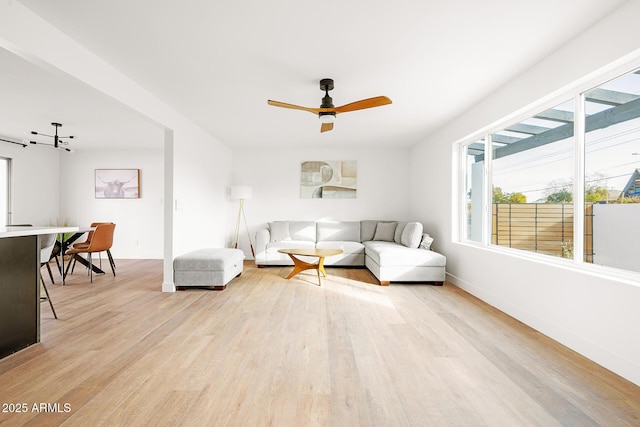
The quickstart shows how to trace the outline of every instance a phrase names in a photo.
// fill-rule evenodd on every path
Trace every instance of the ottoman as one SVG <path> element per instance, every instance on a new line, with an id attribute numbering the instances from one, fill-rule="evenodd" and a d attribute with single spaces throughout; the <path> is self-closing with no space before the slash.
<path id="1" fill-rule="evenodd" d="M 209 248 L 198 250 L 181 255 L 175 258 L 173 262 L 174 274 L 174 283 L 177 290 L 183 290 L 189 287 L 202 287 L 211 288 L 215 290 L 224 290 L 230 281 L 241 274 L 243 270 L 244 251 L 238 249 L 222 248 Z"/>

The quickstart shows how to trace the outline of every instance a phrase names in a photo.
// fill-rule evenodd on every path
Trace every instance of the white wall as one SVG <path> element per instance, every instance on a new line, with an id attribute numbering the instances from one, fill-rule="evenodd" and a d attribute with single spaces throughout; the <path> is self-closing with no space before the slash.
<path id="1" fill-rule="evenodd" d="M 430 197 L 411 197 L 413 215 L 427 225 L 434 224 L 439 249 L 447 256 L 448 278 L 457 285 L 536 329 L 634 382 L 640 385 L 640 341 L 636 330 L 640 320 L 640 283 L 576 270 L 569 263 L 553 263 L 522 258 L 504 252 L 452 242 L 453 205 L 452 174 L 454 162 L 452 146 L 454 142 L 564 87 L 598 69 L 636 51 L 640 46 L 640 27 L 636 22 L 640 12 L 640 1 L 634 0 L 624 4 L 621 8 L 515 80 L 506 84 L 478 105 L 461 115 L 412 150 L 412 188 L 430 184 Z"/>
<path id="2" fill-rule="evenodd" d="M 163 152 L 161 148 L 141 150 L 88 150 L 71 153 L 62 153 L 61 162 L 61 201 L 60 216 L 69 220 L 71 225 L 86 226 L 93 222 L 114 222 L 116 226 L 113 245 L 111 252 L 115 258 L 151 259 L 163 259 Z M 94 169 L 140 169 L 140 199 L 95 199 L 94 182 Z M 159 131 L 159 146 L 161 140 Z"/>
<path id="3" fill-rule="evenodd" d="M 20 146 L 0 142 L 0 156 L 11 159 L 12 171 L 12 214 L 11 223 L 16 224 L 28 224 L 46 226 L 55 222 L 59 214 L 60 198 L 59 186 L 60 182 L 59 177 L 60 166 L 59 159 L 60 152 L 46 147 L 28 146 L 24 148 Z"/>
<path id="4" fill-rule="evenodd" d="M 222 246 L 225 242 L 224 232 L 228 211 L 228 205 L 223 196 L 231 176 L 231 150 L 202 129 L 109 64 L 17 2 L 0 2 L 0 46 L 53 72 L 65 73 L 119 101 L 138 112 L 165 131 L 164 142 L 164 176 L 170 179 L 165 179 L 164 192 L 164 222 L 163 226 L 164 242 L 164 280 L 161 286 L 164 291 L 174 291 L 172 272 L 172 261 L 174 256 L 192 248 L 201 247 L 205 243 L 209 246 Z M 174 206 L 179 206 L 174 213 Z"/>
<path id="5" fill-rule="evenodd" d="M 227 227 L 229 204 L 225 197 L 226 191 L 231 181 L 232 159 L 231 150 L 217 141 L 194 137 L 185 132 L 176 134 L 174 157 L 174 257 L 192 250 L 208 247 L 224 247 Z"/>
<path id="6" fill-rule="evenodd" d="M 408 186 L 409 176 L 409 149 L 361 149 L 322 148 L 318 149 L 252 149 L 234 150 L 232 184 L 252 186 L 253 197 L 245 202 L 245 212 L 253 240 L 257 229 L 274 220 L 342 220 L 387 219 L 407 220 L 410 194 Z M 300 199 L 300 170 L 301 162 L 311 160 L 357 160 L 357 199 Z M 237 215 L 238 201 L 233 201 L 230 207 L 227 231 L 227 242 L 231 243 Z M 243 249 L 247 257 L 251 258 L 245 229 L 242 223 L 239 247 Z"/>

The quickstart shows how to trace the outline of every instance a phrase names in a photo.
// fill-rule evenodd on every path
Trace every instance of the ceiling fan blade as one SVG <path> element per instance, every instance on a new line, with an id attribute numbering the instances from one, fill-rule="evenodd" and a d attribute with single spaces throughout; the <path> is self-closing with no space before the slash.
<path id="1" fill-rule="evenodd" d="M 332 130 L 333 128 L 334 123 L 332 122 L 330 123 L 322 123 L 321 126 L 321 133 L 324 132 Z"/>
<path id="2" fill-rule="evenodd" d="M 337 113 L 341 113 L 353 111 L 370 108 L 391 104 L 392 102 L 388 97 L 384 96 L 377 97 L 366 99 L 358 101 L 338 107 L 332 109 Z"/>
<path id="3" fill-rule="evenodd" d="M 280 102 L 278 101 L 268 100 L 268 105 L 279 107 L 300 110 L 307 111 L 312 113 L 317 114 L 322 110 L 318 108 L 314 108 L 299 106 L 297 105 Z"/>

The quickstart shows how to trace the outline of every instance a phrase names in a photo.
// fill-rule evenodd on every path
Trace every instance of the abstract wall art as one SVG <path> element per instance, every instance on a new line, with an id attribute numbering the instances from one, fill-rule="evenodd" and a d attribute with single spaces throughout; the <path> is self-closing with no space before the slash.
<path id="1" fill-rule="evenodd" d="M 356 198 L 357 192 L 357 161 L 305 161 L 301 163 L 301 175 L 300 198 L 351 199 Z"/>

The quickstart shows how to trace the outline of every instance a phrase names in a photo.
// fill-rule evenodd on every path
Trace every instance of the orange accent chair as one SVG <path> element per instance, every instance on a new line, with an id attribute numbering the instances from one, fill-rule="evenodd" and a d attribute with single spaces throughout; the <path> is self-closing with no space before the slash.
<path id="1" fill-rule="evenodd" d="M 93 266 L 92 261 L 92 254 L 106 251 L 108 256 L 113 275 L 115 276 L 115 265 L 110 250 L 112 246 L 115 227 L 115 223 L 98 223 L 95 228 L 87 245 L 74 245 L 65 253 L 74 256 L 84 253 L 87 253 L 87 258 L 89 265 L 89 273 L 92 281 Z M 68 263 L 67 270 L 68 270 L 72 263 Z"/>
<path id="2" fill-rule="evenodd" d="M 84 248 L 88 247 L 93 237 L 94 230 L 87 232 L 87 238 L 82 242 L 77 242 L 71 245 L 72 248 Z M 111 222 L 92 222 L 90 227 L 94 228 L 102 224 L 111 224 Z M 100 268 L 102 268 L 102 264 L 101 253 L 99 253 Z M 74 262 L 71 268 L 71 272 L 73 273 L 75 266 L 75 257 Z M 115 264 L 112 258 L 110 258 L 110 262 L 115 269 Z M 107 252 L 110 257 L 110 250 Z"/>
<path id="3" fill-rule="evenodd" d="M 87 247 L 90 243 L 94 233 L 94 230 L 87 232 L 87 236 L 86 239 L 82 242 L 77 242 L 72 244 L 72 248 L 74 248 Z M 102 224 L 109 224 L 112 222 L 93 222 L 89 227 L 94 228 Z"/>

